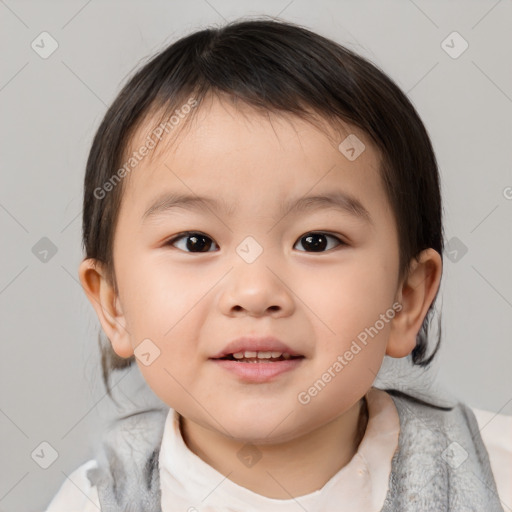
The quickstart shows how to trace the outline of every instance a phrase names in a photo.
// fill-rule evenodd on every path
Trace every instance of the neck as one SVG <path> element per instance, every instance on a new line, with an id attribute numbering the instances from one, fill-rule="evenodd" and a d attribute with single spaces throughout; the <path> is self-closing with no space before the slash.
<path id="1" fill-rule="evenodd" d="M 276 499 L 289 499 L 311 493 L 322 488 L 332 477 L 352 459 L 364 435 L 368 420 L 368 411 L 366 401 L 364 397 L 347 411 L 330 422 L 309 433 L 289 441 L 276 444 L 255 445 L 262 457 L 257 463 L 246 468 L 237 457 L 237 453 L 244 444 L 203 427 L 180 416 L 180 426 L 183 439 L 190 450 L 215 469 L 235 483 L 263 496 Z"/>

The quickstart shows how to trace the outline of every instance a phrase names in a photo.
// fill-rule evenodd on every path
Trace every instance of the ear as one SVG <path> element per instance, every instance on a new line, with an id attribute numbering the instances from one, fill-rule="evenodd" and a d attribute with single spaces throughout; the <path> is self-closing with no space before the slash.
<path id="1" fill-rule="evenodd" d="M 428 310 L 438 290 L 442 273 L 442 259 L 438 252 L 430 248 L 421 252 L 418 259 L 412 259 L 410 272 L 400 285 L 396 299 L 402 306 L 401 310 L 396 314 L 391 323 L 391 330 L 386 349 L 386 355 L 397 358 L 405 357 L 410 354 L 416 345 L 416 338 Z"/>
<path id="2" fill-rule="evenodd" d="M 116 294 L 112 284 L 108 280 L 103 264 L 97 260 L 89 258 L 82 261 L 79 267 L 79 277 L 83 288 L 96 313 L 104 331 L 111 343 L 113 349 L 117 355 L 123 358 L 129 358 L 134 352 L 130 342 L 130 337 L 126 327 L 126 321 L 121 306 L 119 298 Z"/>

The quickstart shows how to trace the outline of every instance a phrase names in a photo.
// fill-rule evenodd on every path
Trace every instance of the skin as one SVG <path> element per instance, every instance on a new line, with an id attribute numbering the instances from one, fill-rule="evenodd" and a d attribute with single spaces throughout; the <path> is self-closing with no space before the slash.
<path id="1" fill-rule="evenodd" d="M 80 280 L 117 355 L 129 358 L 143 339 L 150 339 L 161 353 L 148 367 L 136 359 L 142 375 L 159 398 L 182 415 L 182 434 L 188 447 L 211 466 L 239 485 L 270 498 L 287 499 L 313 492 L 321 487 L 355 455 L 360 439 L 357 434 L 362 399 L 371 386 L 385 356 L 404 357 L 414 349 L 417 334 L 439 286 L 443 261 L 434 249 L 425 250 L 412 264 L 410 274 L 400 281 L 398 271 L 398 238 L 395 221 L 378 174 L 380 154 L 365 134 L 347 124 L 345 133 L 328 126 L 323 130 L 297 118 L 272 114 L 265 115 L 215 99 L 200 106 L 196 116 L 174 143 L 161 144 L 150 157 L 143 160 L 127 180 L 114 239 L 114 263 L 119 294 L 115 294 L 100 263 L 86 258 L 79 267 Z M 298 368 L 265 383 L 245 383 L 208 359 L 234 338 L 250 334 L 275 336 L 306 357 Z M 285 200 L 333 190 L 342 190 L 356 196 L 371 214 L 372 224 L 333 208 L 279 216 L 280 206 Z M 397 301 L 403 309 L 305 406 L 296 397 L 311 386 L 349 347 L 360 332 L 374 324 Z M 143 213 L 164 190 L 223 198 L 231 212 L 173 210 L 142 222 Z M 187 252 L 186 238 L 172 244 L 166 242 L 183 231 L 201 232 L 211 239 L 209 252 Z M 336 147 L 351 132 L 366 144 L 365 152 L 351 162 Z M 328 246 L 323 252 L 314 252 L 300 241 L 314 230 L 333 234 Z M 247 236 L 252 236 L 264 251 L 249 265 L 235 250 Z M 255 446 L 262 457 L 253 467 L 246 467 L 236 454 L 247 442 Z M 147 126 L 140 129 L 134 140 L 146 138 Z"/>

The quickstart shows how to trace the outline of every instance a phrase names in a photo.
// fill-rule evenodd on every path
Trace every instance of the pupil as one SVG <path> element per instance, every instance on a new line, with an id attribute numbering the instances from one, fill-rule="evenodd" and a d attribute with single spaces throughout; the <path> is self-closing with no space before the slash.
<path id="1" fill-rule="evenodd" d="M 207 242 L 208 238 L 202 235 L 197 236 L 193 235 L 188 237 L 187 238 L 187 250 L 193 250 L 198 249 L 198 252 L 207 252 L 211 245 L 212 244 Z"/>
<path id="2" fill-rule="evenodd" d="M 306 241 L 305 245 L 303 241 L 303 246 L 308 249 L 307 245 L 309 244 L 309 248 L 314 252 L 319 252 L 325 249 L 327 245 L 327 238 L 322 234 L 312 234 L 302 238 Z"/>

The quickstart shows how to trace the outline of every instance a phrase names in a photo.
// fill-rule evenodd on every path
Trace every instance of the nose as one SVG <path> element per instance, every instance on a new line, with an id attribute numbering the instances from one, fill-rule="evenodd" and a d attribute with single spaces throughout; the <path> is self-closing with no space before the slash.
<path id="1" fill-rule="evenodd" d="M 295 305 L 292 292 L 283 273 L 268 266 L 262 257 L 256 261 L 249 264 L 242 260 L 236 262 L 233 268 L 224 281 L 222 290 L 219 300 L 219 306 L 223 313 L 228 316 L 245 315 L 257 317 L 268 315 L 276 317 L 288 316 L 293 313 Z"/>

